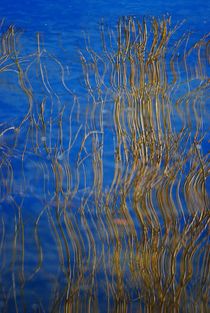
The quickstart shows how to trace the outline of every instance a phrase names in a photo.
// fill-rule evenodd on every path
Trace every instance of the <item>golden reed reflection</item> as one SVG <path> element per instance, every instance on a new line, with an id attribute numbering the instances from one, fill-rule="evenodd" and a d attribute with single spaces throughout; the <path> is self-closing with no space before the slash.
<path id="1" fill-rule="evenodd" d="M 209 196 L 207 188 L 209 169 L 209 154 L 206 150 L 206 137 L 204 124 L 207 118 L 206 111 L 209 83 L 207 68 L 209 64 L 209 34 L 190 46 L 190 36 L 185 34 L 179 39 L 173 39 L 179 31 L 179 27 L 172 28 L 170 18 L 137 20 L 132 18 L 121 18 L 115 31 L 101 27 L 101 52 L 94 51 L 87 37 L 84 51 L 80 55 L 84 77 L 83 100 L 69 86 L 67 69 L 57 58 L 45 49 L 41 35 L 37 33 L 37 49 L 33 54 L 21 56 L 19 34 L 12 25 L 1 35 L 0 75 L 3 82 L 10 73 L 16 83 L 23 100 L 18 104 L 24 113 L 22 119 L 2 122 L 0 126 L 0 167 L 1 217 L 0 248 L 1 270 L 0 305 L 3 312 L 165 312 L 208 312 L 208 299 L 209 255 L 208 250 Z"/>

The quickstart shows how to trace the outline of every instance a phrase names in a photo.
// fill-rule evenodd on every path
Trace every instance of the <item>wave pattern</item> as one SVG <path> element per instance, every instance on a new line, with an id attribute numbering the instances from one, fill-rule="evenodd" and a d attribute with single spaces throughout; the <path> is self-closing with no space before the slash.
<path id="1" fill-rule="evenodd" d="M 8 87 L 8 78 L 16 87 L 19 115 L 2 122 L 0 126 L 0 201 L 1 222 L 0 233 L 0 305 L 2 312 L 162 312 L 208 312 L 209 255 L 208 250 L 209 198 L 209 153 L 206 148 L 209 142 L 207 126 L 209 85 L 209 34 L 194 44 L 188 33 L 175 40 L 181 26 L 172 28 L 170 18 L 138 20 L 131 18 L 122 18 L 114 31 L 101 26 L 101 51 L 93 51 L 89 38 L 85 38 L 86 45 L 80 56 L 83 73 L 82 96 L 71 89 L 68 68 L 45 49 L 41 35 L 37 33 L 37 49 L 29 55 L 21 52 L 19 33 L 12 25 L 4 31 L 1 27 L 0 78 L 4 87 Z"/>

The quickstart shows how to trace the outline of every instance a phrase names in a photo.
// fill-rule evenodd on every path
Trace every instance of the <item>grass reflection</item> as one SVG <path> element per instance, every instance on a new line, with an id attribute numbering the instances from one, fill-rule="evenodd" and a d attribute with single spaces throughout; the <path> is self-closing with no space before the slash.
<path id="1" fill-rule="evenodd" d="M 1 34 L 0 76 L 9 70 L 18 80 L 18 86 L 23 95 L 23 104 L 27 103 L 23 119 L 0 124 L 1 230 L 0 253 L 1 261 L 0 295 L 2 312 L 123 312 L 207 312 L 207 298 L 209 255 L 207 250 L 209 214 L 209 198 L 206 184 L 209 173 L 209 154 L 206 149 L 205 119 L 209 82 L 207 71 L 209 64 L 209 39 L 207 35 L 192 45 L 188 34 L 184 34 L 180 40 L 174 41 L 173 37 L 180 29 L 172 28 L 170 19 L 151 19 L 140 21 L 130 18 L 119 19 L 116 32 L 101 28 L 102 48 L 100 54 L 92 49 L 88 39 L 85 48 L 80 54 L 84 78 L 84 100 L 70 89 L 65 66 L 44 48 L 40 34 L 37 34 L 37 50 L 30 55 L 22 56 L 18 48 L 18 34 L 12 26 Z M 111 113 L 112 118 L 107 122 L 106 112 Z"/>

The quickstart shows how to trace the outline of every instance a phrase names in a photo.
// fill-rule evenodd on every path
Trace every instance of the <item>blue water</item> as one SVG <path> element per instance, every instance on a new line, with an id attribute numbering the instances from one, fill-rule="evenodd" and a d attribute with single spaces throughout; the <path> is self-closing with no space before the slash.
<path id="1" fill-rule="evenodd" d="M 0 292 L 0 309 L 5 306 L 8 312 L 52 312 L 58 297 L 65 299 L 66 287 L 66 272 L 62 269 L 78 265 L 72 257 L 68 261 L 65 243 L 69 231 L 66 227 L 62 216 L 60 221 L 58 212 L 64 202 L 64 198 L 56 199 L 55 192 L 56 186 L 52 164 L 57 158 L 63 169 L 70 161 L 72 168 L 72 186 L 77 180 L 75 166 L 84 133 L 84 124 L 72 149 L 71 158 L 69 162 L 67 150 L 69 143 L 69 118 L 75 93 L 81 105 L 80 118 L 78 122 L 76 109 L 72 111 L 72 128 L 75 133 L 81 127 L 80 120 L 85 121 L 87 98 L 79 52 L 85 52 L 85 40 L 90 39 L 91 46 L 99 53 L 102 49 L 99 31 L 102 24 L 108 29 L 116 29 L 116 24 L 122 16 L 131 16 L 135 18 L 172 16 L 172 26 L 183 24 L 174 36 L 174 42 L 185 32 L 192 33 L 188 46 L 190 46 L 210 30 L 210 1 L 199 0 L 191 1 L 186 0 L 168 1 L 153 0 L 143 1 L 105 1 L 99 0 L 49 1 L 45 0 L 31 1 L 10 0 L 6 1 L 0 0 L 0 18 L 4 19 L 2 30 L 11 24 L 22 33 L 18 48 L 24 56 L 37 50 L 37 33 L 40 33 L 41 45 L 50 53 L 44 58 L 53 91 L 54 113 L 53 117 L 57 121 L 62 107 L 61 102 L 66 104 L 65 113 L 62 117 L 64 127 L 63 146 L 59 150 L 55 150 L 59 143 L 59 126 L 52 126 L 52 153 L 48 155 L 43 147 L 35 155 L 32 151 L 33 143 L 29 142 L 22 163 L 22 153 L 27 135 L 27 127 L 24 126 L 18 138 L 18 143 L 13 150 L 16 135 L 12 125 L 18 125 L 28 111 L 28 100 L 18 86 L 18 79 L 12 72 L 2 73 L 0 77 L 0 131 L 10 127 L 5 136 L 0 136 L 0 148 L 1 162 L 8 161 L 7 166 L 1 168 L 2 176 L 13 182 L 11 186 L 6 180 L 1 184 L 0 215 L 5 224 L 0 226 L 0 235 L 3 239 L 4 228 L 7 243 L 1 251 L 1 263 Z M 90 197 L 88 210 L 82 215 L 80 206 L 82 197 L 87 196 L 92 187 L 94 175 L 91 169 L 92 160 L 87 158 L 84 163 L 86 168 L 87 182 L 82 179 L 79 183 L 79 191 L 72 201 L 66 204 L 72 209 L 69 215 L 75 234 L 72 238 L 82 243 L 82 256 L 90 253 L 88 231 L 85 218 L 92 233 L 97 233 L 96 246 L 96 254 L 100 255 L 102 247 L 113 255 L 114 248 L 106 243 L 107 218 L 102 213 L 101 217 L 105 228 L 98 230 L 98 217 L 94 205 L 95 199 Z M 116 147 L 116 138 L 113 139 L 114 127 L 112 121 L 113 113 L 109 102 L 104 110 L 104 135 L 103 192 L 110 188 L 114 171 L 114 151 Z M 100 258 L 97 264 L 98 296 L 101 312 L 106 312 L 107 301 L 104 297 L 104 282 L 107 278 L 103 270 L 107 264 L 100 264 Z M 203 156 L 209 149 L 209 109 L 205 109 L 206 115 L 202 123 L 202 130 L 205 136 L 199 151 Z M 39 80 L 36 80 L 36 70 L 32 69 L 29 77 L 35 92 L 36 103 L 41 103 L 44 92 Z M 47 57 L 54 55 L 65 67 L 65 83 L 71 90 L 70 94 L 61 84 L 59 64 Z M 202 250 L 206 243 L 206 228 L 201 234 L 197 263 L 202 263 L 204 258 Z M 22 237 L 24 233 L 25 256 L 17 253 L 16 260 L 13 254 L 13 244 L 17 238 L 17 251 L 22 251 Z M 88 294 L 90 279 L 86 279 L 86 284 L 81 287 L 80 300 Z M 174 116 L 174 129 L 179 131 L 182 126 L 180 116 Z M 62 256 L 58 245 L 59 235 L 62 240 L 62 248 L 65 253 L 62 267 Z M 183 85 L 174 97 L 184 94 L 188 86 Z M 42 267 L 38 269 L 40 253 L 40 241 L 43 254 Z M 139 297 L 131 282 L 130 291 L 134 299 Z M 136 221 L 135 227 L 140 239 L 142 235 L 141 228 Z M 75 250 L 74 241 L 68 241 L 70 252 Z M 65 193 L 68 188 L 68 183 L 64 178 L 62 187 Z M 20 278 L 23 265 L 26 276 L 26 282 Z M 14 292 L 14 276 L 18 277 L 16 283 L 16 304 Z M 87 142 L 86 150 L 91 153 L 91 142 Z M 184 228 L 183 216 L 179 217 L 181 221 L 180 229 Z M 92 267 L 93 254 L 90 255 L 90 264 L 83 264 Z M 38 230 L 34 231 L 38 219 L 40 219 Z M 110 236 L 110 242 L 115 241 L 113 232 Z M 80 274 L 76 267 L 75 272 L 76 280 Z M 180 196 L 182 203 L 184 202 L 184 190 Z M 178 263 L 182 255 L 182 250 L 176 259 Z M 84 149 L 81 153 L 81 158 L 86 158 Z M 206 108 L 208 94 L 203 101 Z M 209 191 L 210 183 L 207 179 L 206 186 Z M 185 169 L 186 172 L 192 164 L 188 163 Z M 46 116 L 50 115 L 50 109 L 46 109 Z M 134 302 L 132 312 L 137 312 Z M 193 81 L 191 87 L 196 86 L 197 81 Z M 191 135 L 196 132 L 192 125 Z M 127 207 L 132 208 L 131 199 Z M 160 223 L 164 223 L 159 212 Z M 129 238 L 129 233 L 125 238 L 125 243 Z M 42 142 L 47 140 L 43 134 Z M 99 128 L 98 119 L 95 128 Z M 87 276 L 92 274 L 87 269 Z M 199 271 L 193 280 L 200 275 Z M 48 97 L 46 108 L 50 101 Z M 15 170 L 10 172 L 10 166 Z M 209 63 L 206 70 L 209 72 Z M 34 278 L 28 278 L 34 274 Z M 109 276 L 110 282 L 113 277 Z M 126 276 L 127 281 L 131 278 Z M 116 198 L 116 209 L 118 203 Z"/>
<path id="2" fill-rule="evenodd" d="M 98 43 L 98 34 L 97 29 L 102 20 L 110 26 L 115 26 L 119 18 L 123 16 L 134 16 L 138 17 L 147 16 L 152 16 L 161 17 L 168 14 L 172 17 L 172 22 L 174 25 L 185 21 L 182 32 L 187 31 L 195 32 L 194 39 L 196 40 L 202 34 L 208 32 L 210 25 L 209 17 L 210 13 L 210 6 L 209 1 L 200 0 L 170 1 L 151 0 L 147 1 L 100 1 L 53 1 L 14 1 L 11 0 L 7 1 L 1 1 L 1 17 L 6 17 L 6 23 L 13 24 L 25 32 L 28 40 L 25 48 L 29 48 L 33 43 L 33 38 L 37 32 L 43 32 L 45 44 L 51 48 L 55 52 L 58 47 L 66 51 L 65 56 L 73 60 L 78 49 L 84 46 L 84 32 L 87 32 L 93 42 L 97 39 L 96 47 Z M 54 41 L 57 41 L 57 48 Z"/>
<path id="3" fill-rule="evenodd" d="M 151 1 L 102 1 L 59 1 L 43 1 L 10 1 L 1 2 L 1 15 L 8 18 L 11 23 L 15 23 L 19 27 L 23 27 L 25 31 L 34 32 L 40 31 L 69 34 L 73 33 L 77 34 L 84 30 L 92 30 L 99 23 L 100 19 L 104 19 L 113 24 L 119 17 L 131 15 L 132 16 L 160 16 L 164 14 L 172 15 L 175 21 L 179 21 L 186 20 L 187 29 L 191 29 L 195 31 L 208 31 L 210 24 L 209 20 L 210 8 L 209 1 L 197 0 L 191 1 L 187 0 L 183 1 Z"/>

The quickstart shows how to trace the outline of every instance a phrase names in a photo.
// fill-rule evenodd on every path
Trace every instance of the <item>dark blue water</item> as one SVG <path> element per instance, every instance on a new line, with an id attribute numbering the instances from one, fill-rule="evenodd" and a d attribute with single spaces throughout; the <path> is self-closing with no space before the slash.
<path id="1" fill-rule="evenodd" d="M 150 0 L 146 2 L 142 1 L 82 1 L 51 1 L 50 3 L 47 1 L 17 1 L 14 3 L 13 1 L 1 2 L 1 15 L 8 18 L 10 22 L 22 27 L 27 31 L 35 32 L 40 31 L 59 33 L 79 33 L 85 29 L 89 31 L 99 23 L 100 19 L 104 19 L 111 23 L 115 22 L 120 16 L 137 16 L 141 15 L 148 16 L 160 16 L 164 14 L 168 14 L 172 15 L 174 20 L 179 21 L 186 20 L 187 28 L 196 31 L 206 31 L 209 27 L 209 22 L 210 6 L 208 1 L 178 1 L 174 2 L 170 1 L 152 1 Z"/>
<path id="2" fill-rule="evenodd" d="M 209 69 L 209 49 L 201 57 L 206 66 L 205 79 L 199 79 L 193 71 L 185 71 L 184 62 L 177 56 L 178 87 L 170 89 L 174 105 L 170 107 L 173 133 L 178 134 L 184 125 L 186 133 L 173 157 L 173 164 L 184 158 L 191 145 L 195 146 L 192 158 L 188 160 L 178 174 L 172 191 L 164 183 L 152 191 L 145 203 L 149 208 L 154 197 L 154 207 L 160 226 L 159 234 L 164 246 L 163 261 L 160 265 L 161 278 L 155 276 L 155 270 L 147 267 L 147 259 L 155 260 L 155 253 L 148 252 L 156 239 L 152 227 L 147 229 L 147 238 L 144 242 L 144 231 L 137 212 L 133 208 L 133 197 L 129 194 L 125 201 L 136 233 L 135 240 L 130 229 L 126 230 L 126 218 L 121 211 L 121 191 L 113 183 L 116 166 L 117 143 L 112 96 L 116 91 L 107 94 L 105 107 L 96 89 L 95 101 L 100 104 L 95 110 L 96 118 L 92 118 L 92 99 L 86 88 L 81 61 L 81 53 L 89 58 L 86 48 L 88 40 L 94 51 L 103 55 L 100 31 L 102 26 L 116 36 L 117 24 L 120 18 L 130 16 L 135 20 L 171 17 L 171 28 L 180 25 L 169 45 L 170 56 L 173 52 L 174 46 L 183 34 L 192 34 L 184 39 L 179 51 L 181 55 L 210 30 L 210 1 L 156 1 L 152 0 L 144 1 L 75 1 L 9 1 L 1 2 L 0 16 L 3 20 L 1 34 L 12 24 L 20 35 L 16 50 L 23 58 L 22 69 L 28 73 L 26 85 L 33 89 L 33 119 L 41 126 L 40 104 L 45 102 L 45 111 L 46 129 L 36 135 L 36 130 L 32 120 L 22 122 L 28 111 L 30 101 L 21 88 L 15 63 L 7 71 L 0 73 L 0 158 L 1 162 L 0 203 L 0 311 L 7 312 L 126 312 L 121 302 L 126 299 L 129 312 L 147 311 L 149 301 L 156 297 L 162 299 L 163 295 L 159 295 L 158 284 L 170 294 L 184 286 L 178 312 L 189 312 L 197 304 L 197 312 L 205 307 L 206 299 L 208 258 L 206 250 L 208 216 L 201 213 L 209 206 L 208 194 L 210 186 L 208 175 L 209 127 L 209 90 L 207 86 L 203 93 L 197 90 L 204 83 L 208 85 Z M 174 201 L 178 213 L 173 216 L 173 202 L 166 202 L 174 219 L 168 225 L 158 192 L 165 189 L 176 197 L 176 187 L 180 185 L 179 198 Z M 171 251 L 175 251 L 177 266 L 175 270 L 174 286 L 167 287 L 168 264 L 174 258 Z M 196 165 L 200 170 L 194 185 L 206 175 L 205 186 L 197 184 L 196 197 L 190 189 L 194 182 L 189 173 L 191 168 L 196 171 Z M 125 295 L 120 288 L 119 273 L 115 266 L 119 250 L 125 288 Z M 137 273 L 144 273 L 139 279 L 128 270 L 134 255 L 139 254 Z M 181 114 L 175 105 L 176 101 L 190 90 L 196 90 L 188 102 L 183 99 Z M 142 180 L 137 180 L 131 190 L 140 185 L 139 193 L 146 188 L 147 178 L 141 173 Z M 37 58 L 37 33 L 40 39 L 42 54 L 42 69 Z M 100 173 L 100 160 L 91 157 L 96 149 L 102 157 L 102 169 Z M 189 68 L 198 62 L 193 53 L 188 60 Z M 106 196 L 111 189 L 110 195 L 108 213 L 104 211 Z M 119 234 L 120 248 L 116 242 L 112 217 Z M 69 164 L 71 181 L 65 177 Z M 103 117 L 103 133 L 100 127 L 100 113 Z M 93 164 L 98 165 L 98 173 L 93 172 Z M 199 134 L 196 138 L 196 124 L 199 123 Z M 170 72 L 168 76 L 170 84 L 174 78 Z M 127 108 L 126 114 L 132 115 L 132 109 Z M 151 312 L 156 312 L 155 306 L 151 304 Z M 86 142 L 82 145 L 83 139 L 89 132 Z M 174 249 L 179 240 L 182 246 Z M 170 151 L 172 155 L 176 149 L 174 145 Z M 122 173 L 126 176 L 126 170 L 122 165 Z M 148 277 L 155 277 L 151 284 Z M 191 75 L 192 81 L 188 81 L 187 75 Z M 112 86 L 107 78 L 106 86 Z M 99 175 L 102 171 L 102 187 Z M 97 189 L 102 189 L 98 194 L 93 192 Z M 166 301 L 169 309 L 171 300 Z M 198 101 L 193 103 L 193 95 Z M 44 74 L 44 81 L 41 76 L 41 70 Z M 191 224 L 193 231 L 188 233 Z M 65 86 L 62 79 L 64 73 Z"/>

